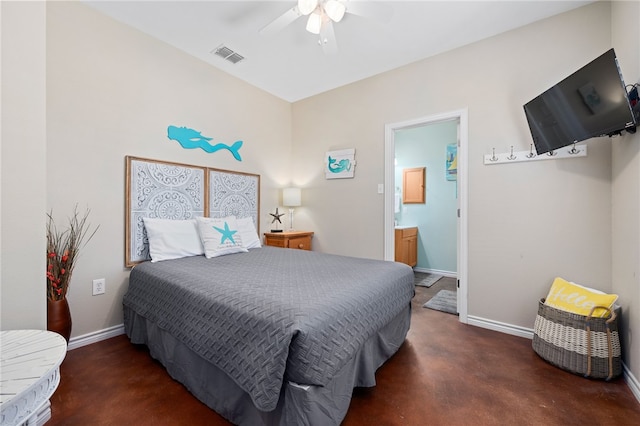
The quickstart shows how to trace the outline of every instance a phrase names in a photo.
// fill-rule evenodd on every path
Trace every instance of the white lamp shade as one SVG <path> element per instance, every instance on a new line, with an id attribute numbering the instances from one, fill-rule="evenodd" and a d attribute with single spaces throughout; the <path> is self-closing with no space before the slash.
<path id="1" fill-rule="evenodd" d="M 343 18 L 346 11 L 345 5 L 340 2 L 336 0 L 328 0 L 324 6 L 325 12 L 329 18 L 335 22 L 339 22 Z"/>
<path id="2" fill-rule="evenodd" d="M 283 206 L 288 207 L 295 207 L 301 205 L 301 188 L 284 188 L 283 191 Z"/>
<path id="3" fill-rule="evenodd" d="M 299 12 L 303 15 L 307 15 L 313 12 L 316 8 L 318 4 L 318 0 L 298 0 L 298 8 Z"/>
<path id="4" fill-rule="evenodd" d="M 311 13 L 313 14 L 310 14 L 307 22 L 306 29 L 309 32 L 315 34 L 319 34 L 322 26 L 322 19 L 321 15 L 316 13 Z"/>

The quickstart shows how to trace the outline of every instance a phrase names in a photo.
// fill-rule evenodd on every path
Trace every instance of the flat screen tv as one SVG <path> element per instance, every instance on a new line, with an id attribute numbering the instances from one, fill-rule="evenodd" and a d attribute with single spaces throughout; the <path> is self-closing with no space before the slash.
<path id="1" fill-rule="evenodd" d="M 637 120 L 634 116 L 623 79 L 619 69 L 614 49 L 611 49 L 523 106 L 537 154 L 545 153 L 594 137 L 618 134 L 623 130 L 635 129 Z"/>

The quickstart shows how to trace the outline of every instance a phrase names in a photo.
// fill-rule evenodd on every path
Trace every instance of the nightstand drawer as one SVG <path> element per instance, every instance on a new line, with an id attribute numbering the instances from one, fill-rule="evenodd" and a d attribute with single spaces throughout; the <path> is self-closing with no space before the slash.
<path id="1" fill-rule="evenodd" d="M 267 235 L 265 238 L 265 245 L 277 247 L 286 248 L 285 241 L 284 239 L 269 238 Z"/>
<path id="2" fill-rule="evenodd" d="M 286 232 L 268 233 L 264 233 L 264 245 L 269 246 L 285 248 L 308 250 L 312 250 L 312 238 L 314 234 L 313 232 L 303 231 L 284 231 Z"/>
<path id="3" fill-rule="evenodd" d="M 305 236 L 307 237 L 290 238 L 288 241 L 288 248 L 297 249 L 307 250 L 311 250 L 311 236 Z"/>

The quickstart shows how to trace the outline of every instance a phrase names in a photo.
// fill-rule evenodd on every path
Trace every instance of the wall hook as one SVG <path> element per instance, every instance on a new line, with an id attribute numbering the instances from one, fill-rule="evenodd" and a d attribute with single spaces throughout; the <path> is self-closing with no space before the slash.
<path id="1" fill-rule="evenodd" d="M 546 155 L 536 153 L 534 149 L 535 144 L 531 144 L 530 149 L 521 151 L 514 151 L 514 147 L 512 145 L 510 152 L 498 154 L 496 154 L 494 147 L 492 150 L 492 154 L 484 154 L 484 164 L 489 165 L 507 163 L 512 163 L 533 161 L 542 160 L 574 158 L 587 157 L 587 145 L 572 149 L 571 145 L 547 152 Z"/>
<path id="2" fill-rule="evenodd" d="M 528 158 L 532 158 L 536 156 L 536 155 L 533 151 L 533 144 L 530 144 L 530 150 L 528 154 L 525 156 Z"/>
<path id="3" fill-rule="evenodd" d="M 570 154 L 574 155 L 579 153 L 581 151 L 576 149 L 576 141 L 575 143 L 574 141 L 573 146 L 570 150 L 566 151 Z"/>
<path id="4" fill-rule="evenodd" d="M 493 162 L 496 162 L 498 159 L 498 157 L 496 157 L 495 152 L 495 148 L 492 148 L 492 156 L 489 160 Z"/>

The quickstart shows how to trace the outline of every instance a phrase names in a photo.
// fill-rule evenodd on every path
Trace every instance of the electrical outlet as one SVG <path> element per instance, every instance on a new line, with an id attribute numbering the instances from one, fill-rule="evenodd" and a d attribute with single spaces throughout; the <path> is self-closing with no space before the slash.
<path id="1" fill-rule="evenodd" d="M 103 294 L 105 293 L 106 285 L 105 278 L 100 278 L 102 279 L 94 279 L 93 282 L 93 291 L 92 296 Z"/>

